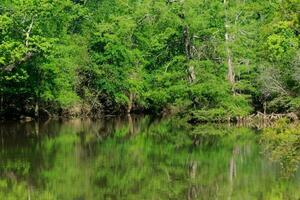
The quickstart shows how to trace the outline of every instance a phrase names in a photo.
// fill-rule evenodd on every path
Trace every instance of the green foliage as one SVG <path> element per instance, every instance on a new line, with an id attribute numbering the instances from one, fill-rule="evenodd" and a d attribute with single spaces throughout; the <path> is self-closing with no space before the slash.
<path id="1" fill-rule="evenodd" d="M 74 4 L 69 0 L 59 1 L 31 1 L 17 0 L 19 1 L 9 2 L 4 1 L 0 7 L 5 9 L 1 11 L 1 34 L 0 73 L 1 96 L 3 96 L 3 101 L 13 103 L 17 107 L 26 104 L 34 104 L 34 102 L 38 102 L 45 106 L 51 104 L 53 109 L 57 106 L 64 108 L 79 100 L 75 90 L 77 73 L 76 75 L 77 62 L 80 58 L 76 59 L 76 56 L 80 55 L 80 44 L 78 40 L 78 36 L 71 36 L 68 29 L 71 22 L 79 17 L 81 8 Z"/>
<path id="2" fill-rule="evenodd" d="M 187 113 L 198 113 L 200 121 L 217 121 L 246 115 L 254 111 L 261 111 L 267 102 L 267 112 L 300 112 L 297 100 L 300 93 L 299 36 L 299 18 L 297 14 L 298 1 L 233 1 L 225 2 L 214 0 L 208 2 L 203 0 L 170 1 L 160 0 L 144 0 L 140 1 L 122 0 L 82 1 L 76 0 L 18 0 L 14 1 L 2 0 L 0 4 L 0 93 L 3 111 L 9 112 L 11 108 L 24 114 L 32 114 L 36 103 L 40 104 L 40 110 L 49 110 L 52 114 L 77 107 L 88 114 L 134 112 L 145 112 L 160 113 L 164 111 L 183 111 Z M 232 70 L 233 80 L 228 80 L 230 69 Z"/>

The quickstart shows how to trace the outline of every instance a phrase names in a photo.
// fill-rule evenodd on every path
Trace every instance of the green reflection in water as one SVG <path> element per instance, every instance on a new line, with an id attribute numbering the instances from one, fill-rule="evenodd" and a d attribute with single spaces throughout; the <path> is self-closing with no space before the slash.
<path id="1" fill-rule="evenodd" d="M 295 169 L 292 176 L 288 178 L 282 178 L 283 167 L 267 158 L 273 150 L 258 141 L 266 141 L 266 132 L 260 133 L 249 128 L 240 128 L 223 125 L 202 125 L 195 127 L 186 124 L 176 119 L 152 119 L 148 117 L 126 117 L 95 121 L 87 120 L 56 121 L 40 124 L 28 123 L 24 124 L 8 123 L 0 125 L 1 146 L 0 181 L 0 199 L 45 199 L 82 200 L 105 199 L 205 199 L 300 199 L 300 174 Z M 262 154 L 263 150 L 267 152 Z"/>
<path id="2" fill-rule="evenodd" d="M 270 155 L 271 159 L 279 163 L 281 167 L 281 175 L 285 178 L 289 178 L 292 176 L 294 176 L 298 169 L 300 161 L 300 124 L 296 123 L 292 124 L 288 123 L 286 119 L 281 119 L 271 127 L 267 128 L 263 130 L 261 139 L 266 151 L 266 153 Z"/>

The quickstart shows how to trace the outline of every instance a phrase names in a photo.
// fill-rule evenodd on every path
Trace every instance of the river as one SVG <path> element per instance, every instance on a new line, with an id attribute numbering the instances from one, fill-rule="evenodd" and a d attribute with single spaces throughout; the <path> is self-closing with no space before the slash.
<path id="1" fill-rule="evenodd" d="M 205 125 L 191 126 L 175 118 L 168 118 L 160 119 L 147 116 L 126 116 L 93 120 L 89 119 L 55 120 L 38 123 L 4 122 L 0 123 L 0 199 L 33 200 L 37 199 L 78 200 L 93 200 L 100 199 L 119 200 L 132 199 L 141 200 L 145 199 L 162 200 L 169 199 L 188 200 L 201 199 L 205 200 L 216 199 L 235 199 L 239 200 L 270 199 L 300 199 L 300 174 L 298 169 L 292 176 L 287 178 L 282 175 L 282 167 L 279 163 L 272 160 L 261 143 L 260 131 L 252 128 L 223 125 Z"/>

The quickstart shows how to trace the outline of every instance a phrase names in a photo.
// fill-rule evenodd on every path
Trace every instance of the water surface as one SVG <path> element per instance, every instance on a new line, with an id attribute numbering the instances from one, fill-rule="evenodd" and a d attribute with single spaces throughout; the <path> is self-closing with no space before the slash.
<path id="1" fill-rule="evenodd" d="M 259 131 L 249 128 L 224 125 L 209 125 L 191 126 L 177 119 L 154 119 L 150 117 L 125 117 L 94 120 L 81 119 L 71 120 L 50 121 L 43 123 L 33 123 L 8 122 L 0 124 L 0 199 L 55 199 L 59 200 L 130 199 L 151 199 L 155 200 L 173 199 L 184 200 L 201 199 L 205 200 L 216 199 L 263 199 L 300 199 L 300 173 L 296 172 L 287 178 L 282 176 L 282 168 L 279 163 L 270 160 L 269 155 L 264 149 L 260 142 L 260 135 Z"/>

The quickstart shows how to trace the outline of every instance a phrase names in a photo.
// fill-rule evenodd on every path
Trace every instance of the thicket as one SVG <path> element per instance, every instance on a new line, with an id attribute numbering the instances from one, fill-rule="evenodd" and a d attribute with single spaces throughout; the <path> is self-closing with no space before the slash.
<path id="1" fill-rule="evenodd" d="M 2 116 L 17 117 L 21 115 L 37 116 L 54 115 L 96 115 L 100 113 L 113 114 L 131 112 L 184 112 L 192 118 L 202 121 L 222 120 L 232 117 L 244 116 L 256 111 L 271 113 L 300 112 L 300 96 L 299 0 L 275 1 L 257 0 L 140 0 L 0 0 L 0 112 Z"/>

